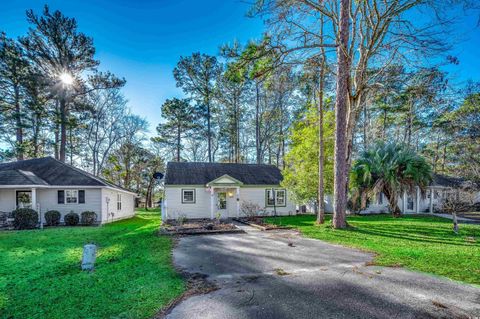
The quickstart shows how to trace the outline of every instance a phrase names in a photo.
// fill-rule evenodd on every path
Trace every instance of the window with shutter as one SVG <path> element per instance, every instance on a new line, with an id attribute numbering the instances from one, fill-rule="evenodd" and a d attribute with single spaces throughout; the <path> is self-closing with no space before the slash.
<path id="1" fill-rule="evenodd" d="M 57 195 L 58 193 L 57 199 L 58 197 L 58 204 L 64 204 L 65 196 L 64 190 L 58 190 L 58 191 Z"/>
<path id="2" fill-rule="evenodd" d="M 85 190 L 79 190 L 78 193 L 78 201 L 80 204 L 84 204 L 85 202 Z"/>

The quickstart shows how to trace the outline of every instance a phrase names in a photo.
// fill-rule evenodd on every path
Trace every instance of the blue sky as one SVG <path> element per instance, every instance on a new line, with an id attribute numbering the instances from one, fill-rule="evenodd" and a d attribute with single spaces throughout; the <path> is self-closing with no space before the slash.
<path id="1" fill-rule="evenodd" d="M 46 2 L 52 10 L 59 9 L 66 15 L 77 19 L 80 30 L 93 38 L 97 51 L 97 57 L 101 62 L 101 69 L 111 71 L 119 76 L 126 77 L 127 83 L 124 92 L 129 101 L 133 112 L 146 118 L 151 124 L 150 129 L 153 133 L 156 126 L 161 120 L 160 107 L 166 98 L 183 95 L 177 88 L 171 72 L 181 55 L 185 56 L 197 51 L 213 55 L 218 53 L 218 46 L 236 39 L 241 42 L 260 37 L 263 31 L 263 23 L 258 19 L 247 18 L 245 14 L 250 6 L 247 1 L 233 0 L 205 0 L 189 1 L 185 0 L 165 1 L 140 0 L 132 1 L 75 0 L 49 1 L 10 0 L 3 3 L 0 12 L 0 30 L 6 31 L 8 36 L 13 37 L 25 34 L 28 27 L 25 17 L 25 10 L 31 8 L 40 13 Z M 471 79 L 480 81 L 480 30 L 475 27 L 478 16 L 463 19 L 461 41 L 453 53 L 459 57 L 461 65 L 448 67 L 448 70 L 455 75 L 457 80 L 462 82 Z"/>
<path id="2" fill-rule="evenodd" d="M 183 0 L 167 1 L 108 1 L 90 0 L 46 1 L 11 0 L 3 4 L 0 13 L 0 30 L 6 31 L 8 36 L 13 37 L 25 34 L 28 27 L 25 17 L 25 10 L 31 8 L 40 13 L 46 2 L 52 10 L 58 9 L 68 16 L 76 18 L 81 31 L 94 38 L 98 58 L 101 62 L 101 69 L 111 71 L 119 76 L 126 77 L 127 83 L 124 92 L 129 101 L 133 112 L 146 118 L 150 123 L 152 134 L 160 120 L 160 106 L 166 98 L 183 95 L 181 90 L 176 87 L 172 72 L 180 56 L 185 56 L 197 51 L 213 55 L 217 54 L 220 45 L 237 39 L 242 42 L 261 37 L 264 23 L 257 19 L 248 18 L 244 15 L 250 7 L 247 3 L 235 0 L 212 0 L 190 1 Z"/>

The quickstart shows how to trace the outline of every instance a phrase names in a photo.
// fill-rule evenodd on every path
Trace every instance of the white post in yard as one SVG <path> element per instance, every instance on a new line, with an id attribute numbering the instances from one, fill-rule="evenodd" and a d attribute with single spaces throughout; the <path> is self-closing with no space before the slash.
<path id="1" fill-rule="evenodd" d="M 40 229 L 43 229 L 44 224 L 43 221 L 43 217 L 41 212 L 41 208 L 39 203 L 37 203 L 36 210 L 38 212 L 40 221 Z"/>
<path id="2" fill-rule="evenodd" d="M 35 210 L 37 207 L 37 199 L 36 188 L 32 188 L 31 191 L 31 208 Z"/>
<path id="3" fill-rule="evenodd" d="M 211 218 L 213 221 L 214 217 L 214 189 L 212 186 L 210 189 L 210 197 L 211 213 Z"/>
<path id="4" fill-rule="evenodd" d="M 167 203 L 165 197 L 165 195 L 162 201 L 161 213 L 162 223 L 162 224 L 166 223 L 167 217 Z"/>
<path id="5" fill-rule="evenodd" d="M 434 190 L 432 187 L 430 190 L 430 195 L 429 210 L 430 213 L 433 213 L 433 204 Z"/>
<path id="6" fill-rule="evenodd" d="M 237 186 L 236 191 L 236 217 L 239 218 L 240 208 L 240 187 Z"/>
<path id="7" fill-rule="evenodd" d="M 416 190 L 416 213 L 418 214 L 420 210 L 419 207 L 420 209 L 420 200 L 421 194 L 420 189 L 417 185 Z"/>
<path id="8" fill-rule="evenodd" d="M 402 198 L 402 213 L 405 213 L 406 211 L 407 206 L 406 203 L 407 199 L 407 195 L 406 192 L 404 192 Z"/>

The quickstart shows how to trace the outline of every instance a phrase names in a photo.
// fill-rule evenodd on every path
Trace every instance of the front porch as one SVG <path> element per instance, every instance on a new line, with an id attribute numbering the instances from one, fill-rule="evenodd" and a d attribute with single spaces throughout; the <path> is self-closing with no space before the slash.
<path id="1" fill-rule="evenodd" d="M 18 208 L 30 208 L 38 211 L 40 210 L 38 198 L 38 187 L 4 187 L 0 189 L 0 212 L 11 212 Z"/>
<path id="2" fill-rule="evenodd" d="M 210 218 L 212 219 L 216 218 L 223 219 L 227 218 L 240 217 L 240 189 L 243 183 L 226 174 L 206 184 L 210 194 Z"/>

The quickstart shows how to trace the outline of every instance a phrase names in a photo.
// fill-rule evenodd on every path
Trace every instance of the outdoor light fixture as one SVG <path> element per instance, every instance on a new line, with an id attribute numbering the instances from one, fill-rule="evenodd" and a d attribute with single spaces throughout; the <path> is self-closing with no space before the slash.
<path id="1" fill-rule="evenodd" d="M 60 77 L 61 82 L 66 85 L 72 85 L 74 81 L 74 79 L 71 74 L 65 72 L 61 74 L 60 73 L 59 79 Z"/>
<path id="2" fill-rule="evenodd" d="M 231 199 L 233 196 L 233 192 L 230 191 L 228 194 L 228 195 Z"/>

